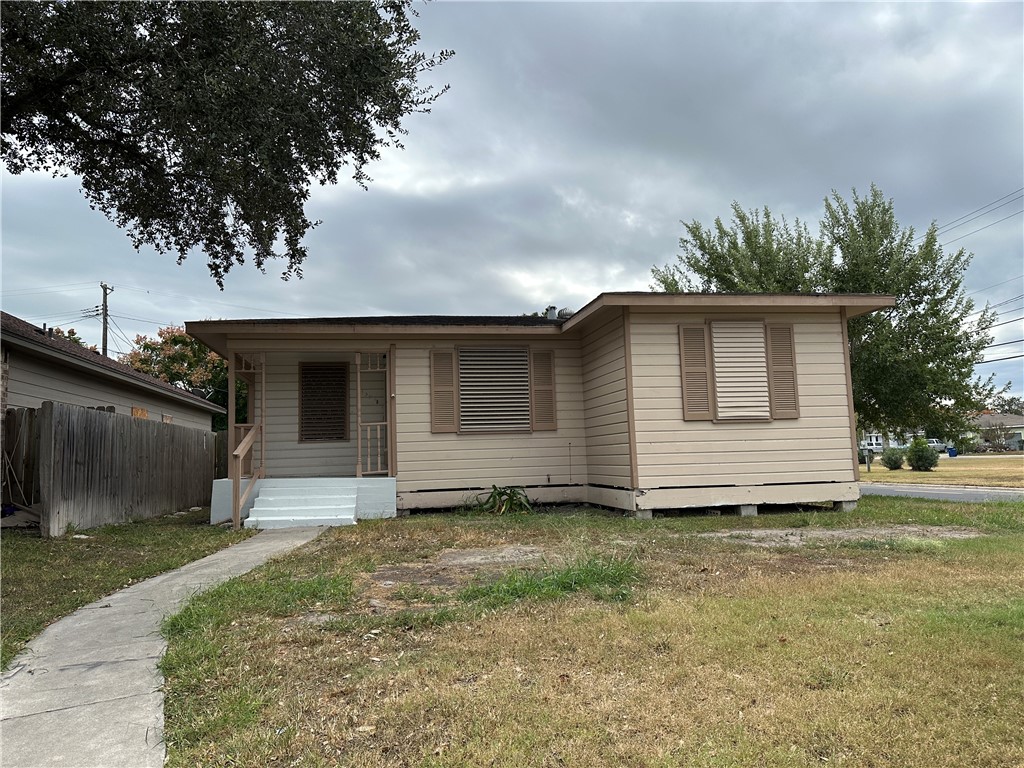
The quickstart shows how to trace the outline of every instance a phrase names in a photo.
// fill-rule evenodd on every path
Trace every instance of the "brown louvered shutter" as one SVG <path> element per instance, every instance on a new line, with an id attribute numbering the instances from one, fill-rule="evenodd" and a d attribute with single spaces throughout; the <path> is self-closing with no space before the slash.
<path id="1" fill-rule="evenodd" d="M 794 333 L 792 325 L 777 325 L 769 324 L 767 328 L 768 348 L 769 380 L 772 419 L 799 419 L 799 407 L 795 353 Z"/>
<path id="2" fill-rule="evenodd" d="M 455 370 L 455 350 L 432 350 L 430 354 L 430 387 L 431 431 L 435 433 L 453 433 L 457 431 Z"/>
<path id="3" fill-rule="evenodd" d="M 679 331 L 684 420 L 713 420 L 711 364 L 707 328 L 704 323 L 681 325 Z"/>
<path id="4" fill-rule="evenodd" d="M 348 367 L 346 363 L 301 363 L 299 373 L 300 410 L 299 427 L 299 440 L 306 441 L 347 440 L 348 408 Z"/>
<path id="5" fill-rule="evenodd" d="M 458 376 L 459 432 L 530 432 L 530 382 L 528 349 L 515 347 L 485 348 L 460 348 L 458 355 Z"/>
<path id="6" fill-rule="evenodd" d="M 557 430 L 555 384 L 555 354 L 553 350 L 533 350 L 531 354 L 531 399 L 532 403 L 531 424 L 533 431 L 548 431 Z"/>

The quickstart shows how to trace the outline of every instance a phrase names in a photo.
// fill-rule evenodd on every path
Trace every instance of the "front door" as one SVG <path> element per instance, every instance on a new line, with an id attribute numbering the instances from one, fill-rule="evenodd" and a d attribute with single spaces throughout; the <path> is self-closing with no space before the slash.
<path id="1" fill-rule="evenodd" d="M 393 355 L 394 345 L 388 351 L 356 353 L 356 429 L 357 451 L 356 473 L 357 477 L 368 476 L 391 476 L 393 469 L 393 442 L 391 432 L 392 388 L 390 359 Z"/>

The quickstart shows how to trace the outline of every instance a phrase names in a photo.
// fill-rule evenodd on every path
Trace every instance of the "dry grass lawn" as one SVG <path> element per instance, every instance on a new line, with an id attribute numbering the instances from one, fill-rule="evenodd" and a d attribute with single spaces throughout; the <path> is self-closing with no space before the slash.
<path id="1" fill-rule="evenodd" d="M 168 624 L 166 731 L 170 765 L 409 766 L 1021 766 L 1024 754 L 1024 504 L 961 505 L 871 497 L 855 513 L 806 513 L 745 518 L 664 518 L 645 523 L 593 511 L 520 517 L 424 516 L 329 531 L 304 550 L 201 596 Z M 872 533 L 830 538 L 803 537 L 803 547 L 752 546 L 743 540 L 694 534 L 758 528 L 871 528 Z M 605 563 L 610 570 L 572 570 L 580 562 Z M 520 583 L 553 587 L 548 591 L 516 591 Z"/>
<path id="2" fill-rule="evenodd" d="M 976 456 L 940 457 L 939 463 L 933 470 L 926 472 L 911 471 L 906 466 L 900 470 L 888 470 L 876 459 L 872 464 L 870 473 L 861 467 L 861 481 L 881 483 L 909 483 L 1024 488 L 1024 455 L 1006 456 Z"/>

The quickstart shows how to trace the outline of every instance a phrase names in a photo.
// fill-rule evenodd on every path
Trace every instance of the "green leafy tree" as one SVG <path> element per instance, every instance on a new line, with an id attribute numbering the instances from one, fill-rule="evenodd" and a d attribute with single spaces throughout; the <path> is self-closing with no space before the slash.
<path id="1" fill-rule="evenodd" d="M 998 413 L 1020 415 L 1024 415 L 1024 398 L 1017 396 L 1012 396 L 999 393 L 990 401 L 990 408 Z"/>
<path id="2" fill-rule="evenodd" d="M 848 321 L 854 402 L 860 429 L 893 434 L 924 431 L 944 438 L 969 431 L 971 416 L 996 395 L 993 379 L 975 378 L 973 370 L 992 338 L 988 332 L 996 315 L 986 309 L 978 313 L 963 289 L 963 276 L 972 256 L 965 251 L 943 252 L 934 223 L 920 236 L 898 224 L 893 201 L 872 184 L 870 194 L 846 200 L 834 191 L 825 201 L 819 236 L 814 237 L 800 221 L 791 227 L 784 220 L 776 221 L 769 210 L 745 212 L 736 202 L 733 206 L 733 221 L 728 226 L 718 219 L 710 230 L 696 221 L 686 224 L 677 263 L 653 268 L 654 288 L 671 292 L 814 292 L 891 294 L 896 298 L 896 307 Z"/>
<path id="3" fill-rule="evenodd" d="M 126 364 L 138 371 L 150 375 L 199 395 L 212 402 L 226 408 L 228 400 L 228 379 L 227 362 L 185 332 L 184 328 L 177 326 L 169 326 L 158 329 L 157 338 L 139 335 L 134 339 L 135 348 L 119 358 L 119 362 Z M 236 396 L 236 413 L 238 422 L 245 422 L 247 415 L 247 389 L 244 382 L 238 382 Z M 227 429 L 227 416 L 214 416 L 214 430 Z"/>
<path id="4" fill-rule="evenodd" d="M 362 2 L 66 2 L 20 2 L 5 4 L 0 19 L 2 82 L 0 121 L 3 160 L 11 173 L 40 170 L 80 176 L 84 196 L 118 226 L 127 229 L 136 249 L 145 244 L 183 260 L 194 247 L 204 249 L 211 274 L 222 288 L 225 274 L 249 255 L 261 271 L 272 257 L 285 259 L 282 277 L 299 276 L 306 252 L 301 239 L 314 224 L 303 213 L 311 183 L 332 184 L 346 165 L 359 185 L 367 184 L 366 164 L 379 158 L 382 147 L 401 146 L 402 119 L 411 112 L 425 112 L 442 91 L 418 84 L 419 78 L 451 57 L 450 50 L 427 55 L 416 49 L 420 36 L 412 24 L 412 0 L 377 0 Z"/>

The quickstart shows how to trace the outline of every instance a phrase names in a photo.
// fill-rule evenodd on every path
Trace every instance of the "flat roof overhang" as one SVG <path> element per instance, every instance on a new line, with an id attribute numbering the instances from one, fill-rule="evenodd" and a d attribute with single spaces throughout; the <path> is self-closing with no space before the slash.
<path id="1" fill-rule="evenodd" d="M 438 339 L 477 338 L 554 338 L 572 334 L 591 319 L 617 307 L 644 312 L 691 310 L 695 311 L 740 313 L 774 311 L 805 313 L 846 310 L 850 318 L 895 305 L 895 297 L 870 294 L 718 294 L 602 293 L 567 320 L 555 322 L 528 318 L 510 320 L 499 317 L 418 316 L 400 317 L 324 318 L 219 320 L 188 321 L 185 331 L 224 357 L 228 357 L 228 338 L 286 336 L 301 340 L 360 339 L 393 340 L 434 338 Z"/>
<path id="2" fill-rule="evenodd" d="M 846 310 L 848 318 L 895 306 L 895 297 L 875 294 L 752 294 L 684 293 L 680 294 L 623 292 L 619 293 L 602 293 L 569 318 L 562 327 L 563 333 L 586 323 L 588 319 L 610 308 L 628 308 L 632 310 L 649 312 L 666 311 L 693 311 L 738 313 L 767 311 L 805 313 Z"/>

